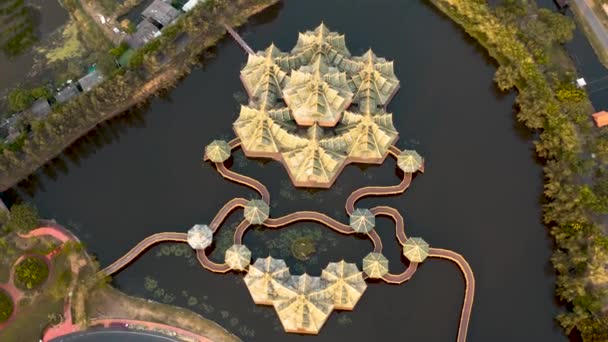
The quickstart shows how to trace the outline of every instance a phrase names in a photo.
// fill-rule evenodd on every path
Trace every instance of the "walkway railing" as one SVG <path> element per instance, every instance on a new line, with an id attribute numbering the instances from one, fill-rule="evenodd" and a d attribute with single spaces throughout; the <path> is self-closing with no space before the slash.
<path id="1" fill-rule="evenodd" d="M 474 298 L 475 286 L 474 275 L 469 265 L 461 255 L 452 251 L 432 247 L 429 252 L 429 258 L 440 258 L 452 261 L 459 267 L 465 279 L 465 293 L 458 331 L 457 342 L 465 342 Z M 269 228 L 282 228 L 298 222 L 307 221 L 313 221 L 321 224 L 342 234 L 352 234 L 356 232 L 348 225 L 340 222 L 322 213 L 309 211 L 300 211 L 277 218 L 269 218 L 262 224 Z M 108 275 L 114 274 L 134 260 L 149 247 L 157 243 L 168 241 L 186 242 L 186 233 L 159 233 L 146 238 L 125 255 L 102 271 Z M 378 196 L 399 195 L 406 191 L 411 183 L 412 173 L 405 173 L 400 183 L 394 186 L 366 187 L 354 191 L 348 198 L 345 205 L 345 209 L 349 215 L 353 213 L 357 201 L 368 196 Z M 223 163 L 216 163 L 217 170 L 224 178 L 248 187 L 258 192 L 266 204 L 270 204 L 270 194 L 265 186 L 261 182 L 228 169 Z M 407 241 L 404 218 L 397 209 L 386 206 L 378 206 L 369 210 L 376 216 L 385 216 L 391 218 L 395 223 L 395 237 L 402 246 Z M 232 212 L 247 205 L 248 200 L 241 198 L 235 198 L 226 203 L 211 222 L 210 227 L 215 234 L 221 225 Z M 399 274 L 388 273 L 382 277 L 383 281 L 393 284 L 400 284 L 410 279 L 415 273 L 418 267 L 418 263 L 410 262 L 406 270 Z M 197 250 L 197 259 L 204 268 L 217 273 L 225 273 L 231 270 L 227 264 L 214 262 L 209 259 L 204 250 Z M 235 244 L 241 244 L 247 229 L 251 226 L 247 220 L 243 220 L 236 229 L 233 240 Z M 382 249 L 382 242 L 375 228 L 367 234 L 374 247 L 374 251 L 380 253 Z M 233 150 L 241 147 L 241 141 L 237 138 L 232 140 L 229 144 Z M 391 146 L 389 153 L 395 160 L 400 153 L 397 147 Z"/>

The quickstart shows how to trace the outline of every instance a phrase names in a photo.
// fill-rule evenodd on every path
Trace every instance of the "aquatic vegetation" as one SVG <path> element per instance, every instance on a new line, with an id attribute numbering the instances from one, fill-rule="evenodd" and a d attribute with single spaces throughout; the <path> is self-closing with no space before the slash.
<path id="1" fill-rule="evenodd" d="M 308 237 L 302 237 L 293 241 L 291 245 L 291 250 L 292 254 L 295 258 L 299 260 L 304 261 L 308 260 L 316 252 L 315 241 Z"/>
<path id="2" fill-rule="evenodd" d="M 179 292 L 186 305 L 192 309 L 201 311 L 208 315 L 217 314 L 219 316 L 214 319 L 221 320 L 225 326 L 230 326 L 233 331 L 237 332 L 242 337 L 254 337 L 256 333 L 254 329 L 241 323 L 241 320 L 228 310 L 218 310 L 212 305 L 208 303 L 209 297 L 205 295 L 203 296 L 195 296 L 188 292 L 189 291 L 185 289 Z M 153 298 L 166 304 L 174 303 L 174 302 L 178 297 L 177 295 L 159 286 L 158 281 L 148 276 L 144 277 L 144 288 Z"/>
<path id="3" fill-rule="evenodd" d="M 191 248 L 185 244 L 181 243 L 175 243 L 173 244 L 163 244 L 160 248 L 160 250 L 156 252 L 155 257 L 171 256 L 176 257 L 181 257 L 185 258 L 188 265 L 193 266 L 197 263 Z"/>
<path id="4" fill-rule="evenodd" d="M 25 4 L 24 0 L 7 0 L 0 2 L 2 9 L 0 12 L 0 47 L 4 53 L 10 56 L 16 56 L 24 52 L 35 43 L 38 39 L 35 32 L 34 22 L 32 16 L 32 9 Z"/>
<path id="5" fill-rule="evenodd" d="M 51 46 L 38 48 L 37 51 L 45 56 L 47 63 L 53 63 L 73 58 L 77 58 L 81 56 L 85 50 L 79 38 L 79 29 L 77 23 L 71 21 L 62 29 L 60 39 L 54 40 Z"/>

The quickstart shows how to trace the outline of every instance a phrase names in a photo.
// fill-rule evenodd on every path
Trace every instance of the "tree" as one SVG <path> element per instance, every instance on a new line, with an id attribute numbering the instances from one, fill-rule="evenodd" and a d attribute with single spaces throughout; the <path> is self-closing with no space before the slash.
<path id="1" fill-rule="evenodd" d="M 37 210 L 33 207 L 27 204 L 16 204 L 11 207 L 9 220 L 5 227 L 10 231 L 28 232 L 35 228 L 39 226 L 39 218 Z"/>
<path id="2" fill-rule="evenodd" d="M 47 98 L 47 99 L 51 97 L 52 95 L 51 91 L 46 87 L 44 86 L 40 86 L 42 87 L 33 88 L 30 93 L 31 95 L 34 99 Z"/>
<path id="3" fill-rule="evenodd" d="M 500 65 L 495 74 L 494 79 L 498 86 L 502 91 L 506 91 L 514 87 L 516 81 L 518 77 L 518 70 L 512 66 L 508 66 Z"/>
<path id="4" fill-rule="evenodd" d="M 22 111 L 30 107 L 34 100 L 35 100 L 32 95 L 30 91 L 22 88 L 14 88 L 8 95 L 8 101 L 9 109 L 15 112 Z"/>
<path id="5" fill-rule="evenodd" d="M 569 18 L 560 13 L 544 8 L 538 9 L 538 19 L 546 25 L 548 33 L 548 38 L 550 38 L 552 42 L 555 42 L 561 44 L 565 43 L 571 40 L 573 36 L 573 32 L 575 28 L 574 22 Z"/>

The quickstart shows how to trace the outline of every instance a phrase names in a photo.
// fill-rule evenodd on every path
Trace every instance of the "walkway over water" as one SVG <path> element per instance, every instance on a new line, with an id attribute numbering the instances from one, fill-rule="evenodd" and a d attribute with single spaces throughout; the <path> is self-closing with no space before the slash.
<path id="1" fill-rule="evenodd" d="M 243 49 L 249 54 L 255 54 L 253 50 L 240 36 L 233 28 L 229 26 L 224 24 L 224 26 L 228 32 Z"/>
<path id="2" fill-rule="evenodd" d="M 465 292 L 458 331 L 457 342 L 465 342 L 474 298 L 475 286 L 475 280 L 474 275 L 469 265 L 461 255 L 452 251 L 436 248 L 430 248 L 428 257 L 448 260 L 456 264 L 463 274 L 465 281 Z M 342 234 L 354 234 L 355 232 L 351 226 L 340 222 L 322 213 L 309 211 L 300 211 L 277 218 L 268 218 L 263 222 L 263 226 L 273 229 L 283 228 L 297 222 L 312 221 L 319 223 Z M 129 264 L 153 245 L 162 242 L 187 242 L 187 234 L 168 232 L 151 235 L 143 240 L 123 256 L 100 272 L 109 276 L 118 272 Z M 412 179 L 412 173 L 404 173 L 400 183 L 392 186 L 384 186 L 364 187 L 353 192 L 348 198 L 345 205 L 345 209 L 350 216 L 354 212 L 355 204 L 361 199 L 368 196 L 400 195 L 408 189 Z M 224 163 L 215 163 L 216 169 L 224 178 L 248 187 L 258 192 L 265 203 L 270 204 L 270 194 L 265 186 L 257 180 L 240 174 L 228 169 Z M 385 216 L 391 218 L 395 223 L 395 235 L 401 246 L 407 241 L 404 218 L 397 209 L 385 206 L 377 206 L 369 210 L 376 216 Z M 215 233 L 228 216 L 235 210 L 246 206 L 249 201 L 243 198 L 234 198 L 226 203 L 218 212 L 210 224 L 210 229 Z M 196 253 L 197 259 L 204 268 L 216 273 L 226 273 L 232 270 L 226 263 L 218 263 L 210 261 L 204 249 L 198 249 Z M 415 273 L 419 264 L 411 261 L 404 273 L 396 274 L 387 273 L 381 279 L 387 283 L 394 284 L 400 284 L 410 279 Z M 244 234 L 251 225 L 247 220 L 243 219 L 236 229 L 233 240 L 234 244 L 241 244 Z M 367 234 L 373 245 L 373 252 L 382 253 L 382 242 L 376 231 L 372 229 Z M 229 144 L 232 150 L 240 148 L 242 144 L 238 138 L 232 140 Z M 388 155 L 396 159 L 399 155 L 399 149 L 392 145 Z M 205 155 L 203 160 L 208 160 Z"/>

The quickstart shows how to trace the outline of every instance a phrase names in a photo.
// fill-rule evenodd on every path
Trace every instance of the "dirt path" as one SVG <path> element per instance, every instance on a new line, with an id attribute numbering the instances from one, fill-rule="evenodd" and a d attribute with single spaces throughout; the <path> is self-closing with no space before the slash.
<path id="1" fill-rule="evenodd" d="M 113 18 L 106 18 L 97 7 L 84 0 L 79 0 L 83 10 L 100 29 L 106 37 L 108 39 L 115 45 L 119 44 L 123 40 L 125 36 L 119 33 L 115 33 L 112 28 L 116 26 L 116 24 Z M 105 17 L 106 23 L 102 23 L 101 17 Z"/>

